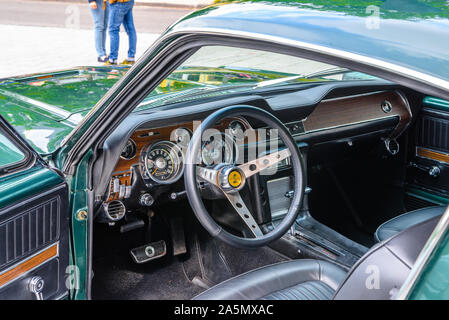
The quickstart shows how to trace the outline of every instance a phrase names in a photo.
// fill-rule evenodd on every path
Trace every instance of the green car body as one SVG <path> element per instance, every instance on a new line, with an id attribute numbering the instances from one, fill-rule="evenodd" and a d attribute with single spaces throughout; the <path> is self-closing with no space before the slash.
<path id="1" fill-rule="evenodd" d="M 0 102 L 2 107 L 0 113 L 31 145 L 38 152 L 43 155 L 50 155 L 56 152 L 64 138 L 74 129 L 95 105 L 127 71 L 130 67 L 84 67 L 44 74 L 40 74 L 4 79 L 0 82 Z M 169 98 L 176 102 L 176 97 L 185 90 L 193 90 L 205 87 L 218 87 L 224 84 L 231 85 L 244 85 L 294 75 L 278 73 L 262 70 L 240 70 L 221 68 L 190 67 L 176 70 L 149 95 L 135 111 L 158 106 Z"/>
<path id="2" fill-rule="evenodd" d="M 70 260 L 78 269 L 79 285 L 71 291 L 71 299 L 85 299 L 89 297 L 86 281 L 89 267 L 88 246 L 89 192 L 88 167 L 93 148 L 89 147 L 77 156 L 78 160 L 75 166 L 67 167 L 68 161 L 74 157 L 73 152 L 82 136 L 98 121 L 116 99 L 151 62 L 184 32 L 206 25 L 217 30 L 224 29 L 229 22 L 241 10 L 240 5 L 247 9 L 251 4 L 246 3 L 231 5 L 229 12 L 220 4 L 199 11 L 181 20 L 164 34 L 161 39 L 133 68 L 121 67 L 84 67 L 50 73 L 4 79 L 0 81 L 0 114 L 38 155 L 38 160 L 23 171 L 0 177 L 0 208 L 4 208 L 23 198 L 38 194 L 42 190 L 61 184 L 64 180 L 68 183 L 71 226 L 70 235 L 72 240 Z M 238 70 L 224 67 L 211 69 L 200 67 L 175 70 L 168 78 L 157 84 L 151 94 L 137 107 L 136 111 L 158 106 L 168 99 L 180 99 L 190 90 L 194 91 L 204 87 L 212 87 L 228 83 L 234 85 L 245 85 L 292 75 L 275 73 L 262 70 Z M 433 246 L 428 259 L 420 270 L 416 271 L 416 280 L 410 293 L 403 298 L 420 299 L 449 299 L 448 283 L 449 229 L 440 230 L 438 245 Z M 356 6 L 347 6 L 355 1 L 313 1 L 306 5 L 293 2 L 268 4 L 261 7 L 260 24 L 254 17 L 254 24 L 248 32 L 264 34 L 268 37 L 280 37 L 273 30 L 269 30 L 270 24 L 262 22 L 270 10 L 279 14 L 288 13 L 294 8 L 311 10 L 320 25 L 327 18 L 321 12 L 331 12 L 337 24 L 341 18 L 342 31 L 347 27 L 343 19 L 359 19 L 366 16 L 365 8 L 368 2 L 358 0 Z M 426 7 L 430 11 L 421 14 L 400 12 L 392 8 L 381 16 L 390 26 L 405 21 L 409 24 L 421 22 L 435 27 L 439 24 L 432 19 L 448 17 L 448 12 L 442 1 L 415 1 L 418 8 Z M 449 51 L 443 53 L 444 45 L 425 56 L 417 57 L 411 54 L 405 66 L 417 65 L 417 70 L 422 72 L 428 58 L 439 57 L 428 66 L 430 75 L 438 78 L 438 63 L 442 73 L 448 69 Z M 449 101 L 429 96 L 425 102 L 436 105 L 445 110 L 449 110 Z M 359 35 L 351 41 L 361 43 L 360 55 L 374 48 L 366 47 L 368 35 Z M 390 43 L 375 48 L 372 53 L 377 59 L 389 51 Z M 12 151 L 0 149 L 1 157 L 8 163 L 17 161 Z M 430 194 L 420 194 L 426 199 L 437 204 L 447 204 L 449 199 L 436 199 Z M 385 60 L 394 64 L 400 51 L 395 52 L 395 45 Z M 323 27 L 323 31 L 331 38 L 328 33 L 335 32 L 335 37 L 341 37 L 341 31 Z M 287 37 L 294 38 L 289 32 L 302 26 L 286 26 Z M 309 38 L 305 37 L 299 40 L 313 43 L 313 33 Z M 381 8 L 391 1 L 375 1 Z M 316 45 L 331 45 L 318 39 Z M 447 30 L 441 30 L 442 34 L 447 34 Z M 385 40 L 383 34 L 379 43 Z M 241 28 L 237 22 L 235 28 Z M 443 92 L 439 88 L 435 93 Z"/>

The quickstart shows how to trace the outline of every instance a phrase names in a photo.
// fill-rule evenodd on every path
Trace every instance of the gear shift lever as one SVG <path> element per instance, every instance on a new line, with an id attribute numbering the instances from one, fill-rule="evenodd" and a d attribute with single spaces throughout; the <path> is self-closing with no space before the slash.
<path id="1" fill-rule="evenodd" d="M 306 187 L 304 193 L 303 201 L 299 210 L 299 211 L 297 219 L 298 220 L 305 218 L 309 213 L 308 197 L 312 190 L 312 188 L 308 187 Z M 290 229 L 290 234 L 293 236 L 295 236 L 296 228 L 295 229 L 296 223 L 294 223 Z"/>

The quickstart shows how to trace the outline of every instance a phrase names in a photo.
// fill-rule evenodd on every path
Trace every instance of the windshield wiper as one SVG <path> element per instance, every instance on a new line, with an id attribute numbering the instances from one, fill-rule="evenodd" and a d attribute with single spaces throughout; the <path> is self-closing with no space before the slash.
<path id="1" fill-rule="evenodd" d="M 351 70 L 346 68 L 336 67 L 335 68 L 331 68 L 308 74 L 303 77 L 306 79 L 328 76 L 336 75 L 345 73 L 354 72 Z"/>
<path id="2" fill-rule="evenodd" d="M 256 88 L 275 85 L 280 84 L 287 82 L 292 81 L 299 79 L 310 79 L 319 77 L 335 75 L 345 73 L 353 72 L 352 70 L 345 68 L 336 67 L 336 68 L 325 69 L 325 70 L 320 71 L 307 74 L 296 75 L 288 77 L 281 78 L 263 81 L 258 83 L 255 87 Z"/>
<path id="3" fill-rule="evenodd" d="M 304 76 L 302 75 L 295 75 L 297 76 L 293 76 L 282 78 L 274 79 L 270 80 L 266 80 L 258 83 L 255 85 L 255 88 L 259 88 L 267 86 L 270 86 L 283 83 L 286 82 L 295 80 L 300 78 L 304 78 Z"/>

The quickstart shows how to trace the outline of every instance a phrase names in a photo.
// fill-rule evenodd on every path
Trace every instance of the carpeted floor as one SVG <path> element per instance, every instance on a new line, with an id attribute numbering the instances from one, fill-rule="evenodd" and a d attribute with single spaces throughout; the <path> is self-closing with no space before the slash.
<path id="1" fill-rule="evenodd" d="M 141 265 L 134 263 L 129 254 L 129 249 L 142 244 L 143 235 L 138 233 L 118 234 L 116 230 L 111 230 L 104 226 L 98 226 L 94 231 L 97 236 L 94 248 L 94 258 L 93 299 L 150 300 L 164 299 L 175 300 L 190 299 L 206 289 L 196 284 L 198 279 L 209 285 L 213 285 L 231 277 L 262 266 L 282 261 L 287 259 L 268 247 L 251 250 L 236 249 L 210 237 L 199 225 L 190 226 L 185 229 L 192 231 L 187 233 L 187 253 L 173 258 L 170 248 L 170 242 L 167 238 L 168 255 L 163 258 Z M 163 225 L 159 225 L 159 230 L 164 231 Z"/>
<path id="2" fill-rule="evenodd" d="M 190 299 L 204 290 L 200 287 L 193 284 L 186 277 L 183 272 L 182 263 L 174 259 L 166 259 L 147 263 L 140 265 L 135 264 L 128 255 L 124 255 L 111 259 L 104 259 L 95 263 L 95 273 L 93 283 L 93 298 L 97 299 L 144 300 L 169 300 Z"/>

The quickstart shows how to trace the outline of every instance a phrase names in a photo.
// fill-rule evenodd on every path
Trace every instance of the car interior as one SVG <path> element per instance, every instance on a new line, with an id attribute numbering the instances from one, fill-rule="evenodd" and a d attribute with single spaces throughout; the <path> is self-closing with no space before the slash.
<path id="1" fill-rule="evenodd" d="M 212 47 L 197 51 L 160 84 L 157 97 L 153 91 L 107 138 L 93 167 L 95 222 L 93 228 L 92 299 L 270 299 L 393 298 L 408 274 L 426 240 L 446 208 L 449 196 L 449 112 L 440 106 L 441 101 L 392 82 L 350 70 L 295 57 L 276 57 L 277 53 L 239 48 Z M 382 272 L 387 263 L 390 283 L 374 293 L 365 289 L 367 272 L 372 265 L 378 265 Z"/>

